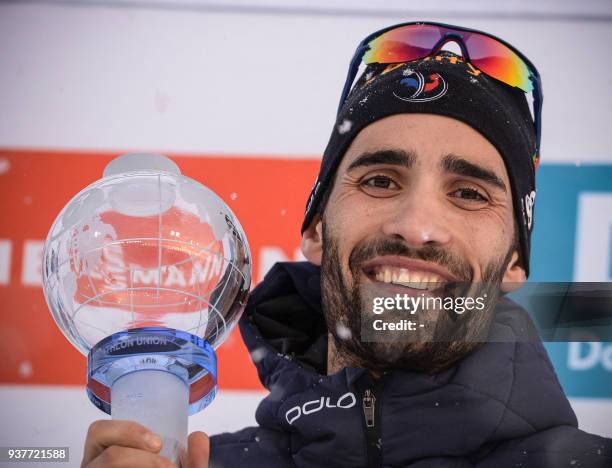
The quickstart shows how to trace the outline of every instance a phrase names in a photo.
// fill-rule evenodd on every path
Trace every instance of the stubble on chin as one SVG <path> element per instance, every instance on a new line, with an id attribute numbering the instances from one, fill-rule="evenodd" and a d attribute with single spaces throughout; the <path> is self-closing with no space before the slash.
<path id="1" fill-rule="evenodd" d="M 485 343 L 482 339 L 492 320 L 492 310 L 483 311 L 480 315 L 474 315 L 468 318 L 461 317 L 463 324 L 454 328 L 452 322 L 445 318 L 445 324 L 438 328 L 446 328 L 446 340 L 430 336 L 423 337 L 423 341 L 405 341 L 365 342 L 361 340 L 361 319 L 365 304 L 361 293 L 359 272 L 353 269 L 350 276 L 352 284 L 346 284 L 339 255 L 338 242 L 331 236 L 323 224 L 323 254 L 321 270 L 321 286 L 323 310 L 329 332 L 328 359 L 328 375 L 344 367 L 368 368 L 375 376 L 392 369 L 401 369 L 428 374 L 437 374 L 449 369 L 459 361 L 480 348 Z M 483 274 L 483 280 L 487 280 L 489 284 L 499 284 L 502 273 L 509 260 L 509 253 L 505 258 L 491 264 Z"/>

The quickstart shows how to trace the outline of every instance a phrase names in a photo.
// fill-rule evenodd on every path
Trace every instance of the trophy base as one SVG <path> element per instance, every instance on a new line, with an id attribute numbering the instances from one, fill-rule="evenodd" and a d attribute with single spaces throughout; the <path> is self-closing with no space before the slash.
<path id="1" fill-rule="evenodd" d="M 87 393 L 93 404 L 108 414 L 113 414 L 111 392 L 112 387 L 120 378 L 124 379 L 127 374 L 144 371 L 160 371 L 172 374 L 186 385 L 188 392 L 188 414 L 192 415 L 205 408 L 215 397 L 217 386 L 217 377 L 216 356 L 212 347 L 206 340 L 182 331 L 164 328 L 146 327 L 115 333 L 96 344 L 88 354 Z M 141 390 L 146 393 L 147 388 Z"/>

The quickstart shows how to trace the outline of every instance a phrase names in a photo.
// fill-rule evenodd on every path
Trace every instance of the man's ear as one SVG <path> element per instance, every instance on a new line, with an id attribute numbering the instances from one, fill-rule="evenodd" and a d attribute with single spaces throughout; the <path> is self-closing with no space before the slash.
<path id="1" fill-rule="evenodd" d="M 309 226 L 302 235 L 301 248 L 303 254 L 307 260 L 316 265 L 321 265 L 322 253 L 322 244 L 323 240 L 322 229 L 322 222 L 320 216 L 316 214 Z"/>
<path id="2" fill-rule="evenodd" d="M 505 293 L 511 292 L 520 288 L 526 281 L 526 275 L 525 270 L 521 263 L 519 253 L 515 250 L 512 255 L 505 272 L 500 287 L 501 291 Z"/>

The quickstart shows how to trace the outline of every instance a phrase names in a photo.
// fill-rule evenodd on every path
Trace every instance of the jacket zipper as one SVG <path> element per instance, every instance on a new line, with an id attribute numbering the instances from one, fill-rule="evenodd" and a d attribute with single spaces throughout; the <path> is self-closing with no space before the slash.
<path id="1" fill-rule="evenodd" d="M 367 389 L 364 393 L 363 402 L 363 410 L 365 418 L 366 428 L 375 428 L 375 407 L 376 399 L 371 389 Z"/>
<path id="2" fill-rule="evenodd" d="M 377 386 L 376 384 L 368 388 L 365 388 L 362 395 L 362 407 L 364 418 L 364 426 L 366 442 L 367 468 L 378 468 L 382 466 L 382 444 L 380 430 L 380 404 L 377 407 L 375 389 Z"/>

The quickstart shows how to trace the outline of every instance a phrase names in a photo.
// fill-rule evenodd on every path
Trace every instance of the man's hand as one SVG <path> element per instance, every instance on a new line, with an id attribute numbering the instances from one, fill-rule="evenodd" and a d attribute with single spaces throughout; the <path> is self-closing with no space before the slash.
<path id="1" fill-rule="evenodd" d="M 118 468 L 125 467 L 136 468 L 140 467 L 155 468 L 176 468 L 176 465 L 166 458 L 158 454 L 162 446 L 161 438 L 136 422 L 115 420 L 99 420 L 90 425 L 85 443 L 83 460 L 81 466 L 83 468 L 96 468 L 109 467 Z M 209 439 L 203 432 L 194 432 L 189 437 L 187 458 L 185 468 L 207 468 L 209 456 Z"/>

